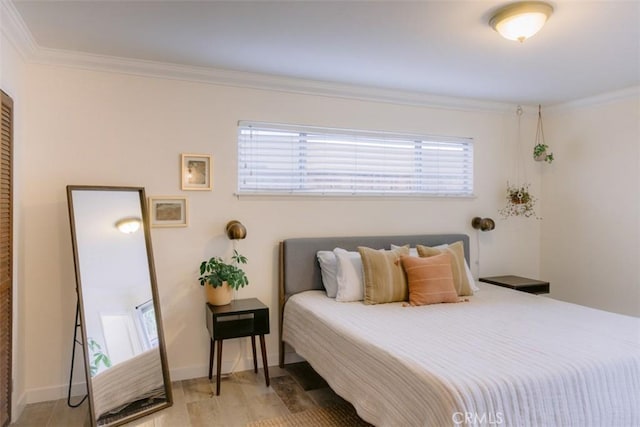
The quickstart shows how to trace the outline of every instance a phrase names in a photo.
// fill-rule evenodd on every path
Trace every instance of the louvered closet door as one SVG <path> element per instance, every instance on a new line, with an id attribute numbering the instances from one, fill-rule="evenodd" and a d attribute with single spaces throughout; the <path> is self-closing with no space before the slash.
<path id="1" fill-rule="evenodd" d="M 13 101 L 8 95 L 0 90 L 1 100 L 0 157 L 0 425 L 7 426 L 11 420 L 12 348 L 12 269 L 13 260 L 12 253 L 12 239 L 13 205 L 12 201 L 13 179 L 12 167 L 13 151 Z"/>

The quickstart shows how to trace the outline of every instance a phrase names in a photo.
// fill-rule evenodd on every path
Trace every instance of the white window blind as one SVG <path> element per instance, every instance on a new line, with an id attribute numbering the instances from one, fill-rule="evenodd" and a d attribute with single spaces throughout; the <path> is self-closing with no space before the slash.
<path id="1" fill-rule="evenodd" d="M 473 141 L 469 138 L 422 136 L 325 128 L 250 122 L 238 122 L 238 194 L 306 194 L 329 195 L 411 195 L 465 197 L 473 195 Z"/>

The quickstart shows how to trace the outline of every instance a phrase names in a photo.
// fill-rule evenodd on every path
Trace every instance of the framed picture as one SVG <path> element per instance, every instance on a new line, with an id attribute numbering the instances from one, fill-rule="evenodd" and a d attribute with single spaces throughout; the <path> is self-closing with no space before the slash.
<path id="1" fill-rule="evenodd" d="M 181 190 L 212 190 L 212 155 L 185 154 L 181 154 Z"/>
<path id="2" fill-rule="evenodd" d="M 188 224 L 188 201 L 186 197 L 172 196 L 165 196 L 161 197 L 149 197 L 149 207 L 150 223 L 151 227 L 186 227 Z"/>

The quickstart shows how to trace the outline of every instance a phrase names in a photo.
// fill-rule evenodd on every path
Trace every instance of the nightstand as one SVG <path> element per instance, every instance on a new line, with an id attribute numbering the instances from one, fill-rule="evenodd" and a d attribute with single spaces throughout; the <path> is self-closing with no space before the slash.
<path id="1" fill-rule="evenodd" d="M 504 276 L 499 276 L 480 278 L 480 281 L 516 290 L 534 294 L 542 294 L 549 293 L 550 289 L 550 285 L 549 282 L 542 281 L 511 275 L 506 275 Z"/>
<path id="2" fill-rule="evenodd" d="M 270 384 L 264 335 L 269 333 L 269 308 L 256 298 L 234 300 L 229 304 L 221 306 L 215 306 L 207 304 L 206 322 L 210 337 L 209 374 L 208 378 L 212 380 L 212 373 L 215 344 L 218 344 L 217 355 L 216 395 L 220 395 L 220 380 L 223 340 L 232 338 L 251 337 L 254 367 L 254 372 L 258 373 L 256 354 L 255 336 L 259 335 L 266 386 Z"/>

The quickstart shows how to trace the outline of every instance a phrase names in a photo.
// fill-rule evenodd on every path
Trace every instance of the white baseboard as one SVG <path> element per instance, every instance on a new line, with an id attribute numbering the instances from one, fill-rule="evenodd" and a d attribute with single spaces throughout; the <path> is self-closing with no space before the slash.
<path id="1" fill-rule="evenodd" d="M 171 369 L 170 374 L 171 381 L 178 381 L 204 377 L 208 376 L 209 368 L 208 364 L 202 364 L 200 365 Z M 253 369 L 253 361 L 251 356 L 247 357 L 240 357 L 233 361 L 223 361 L 221 368 L 222 374 L 228 374 L 232 372 L 239 372 Z M 278 354 L 267 354 L 268 366 L 278 366 Z M 257 356 L 259 369 L 262 365 L 260 353 L 258 351 Z M 213 375 L 215 375 L 216 369 L 215 362 L 214 360 Z"/>
<path id="2" fill-rule="evenodd" d="M 25 403 L 28 404 L 65 398 L 66 399 L 68 395 L 68 384 L 53 386 L 27 390 L 25 393 Z M 84 396 L 86 393 L 86 386 L 85 382 L 73 384 L 71 390 L 71 396 L 74 397 Z"/>
<path id="3" fill-rule="evenodd" d="M 68 388 L 68 384 L 38 388 L 27 390 L 25 392 L 18 401 L 15 406 L 15 412 L 19 416 L 26 404 L 67 398 Z M 193 366 L 170 369 L 170 377 L 171 381 L 178 381 L 204 377 L 208 376 L 209 369 L 208 364 L 202 364 Z M 253 361 L 251 356 L 247 357 L 243 357 L 239 356 L 235 361 L 223 361 L 222 366 L 222 373 L 225 374 L 253 369 Z M 73 383 L 71 396 L 76 397 L 83 396 L 86 392 L 86 386 L 85 382 Z M 278 366 L 278 354 L 268 354 L 267 358 L 269 366 Z M 258 367 L 262 366 L 260 353 L 258 353 Z M 213 373 L 215 376 L 215 363 Z M 12 413 L 12 418 L 16 419 Z"/>

